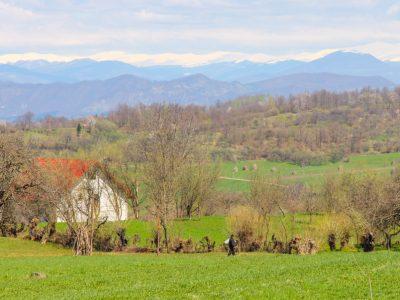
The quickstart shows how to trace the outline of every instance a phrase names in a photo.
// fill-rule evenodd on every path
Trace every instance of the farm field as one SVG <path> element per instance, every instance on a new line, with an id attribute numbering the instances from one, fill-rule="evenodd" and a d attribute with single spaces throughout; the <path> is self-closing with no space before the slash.
<path id="1" fill-rule="evenodd" d="M 288 183 L 294 183 L 298 182 L 315 185 L 320 184 L 326 175 L 334 175 L 344 171 L 352 171 L 356 172 L 371 171 L 384 174 L 388 174 L 392 168 L 392 162 L 400 160 L 400 153 L 389 153 L 385 154 L 353 155 L 349 157 L 349 162 L 343 162 L 324 164 L 326 165 L 301 167 L 294 164 L 283 162 L 273 162 L 265 160 L 230 162 L 225 162 L 221 164 L 221 178 L 218 184 L 218 188 L 225 191 L 238 192 L 248 191 L 249 187 L 249 181 L 256 173 L 256 171 L 251 170 L 253 165 L 257 163 L 257 173 L 268 175 L 275 177 L 280 177 L 283 182 Z M 242 166 L 247 166 L 251 169 L 246 171 L 242 170 Z M 234 174 L 233 170 L 236 165 L 238 172 Z"/>
<path id="2" fill-rule="evenodd" d="M 172 299 L 239 298 L 300 299 L 309 298 L 328 299 L 366 299 L 372 296 L 377 299 L 394 299 L 400 294 L 399 279 L 400 253 L 383 251 L 367 254 L 359 252 L 353 253 L 346 252 L 321 253 L 314 256 L 279 255 L 262 253 L 240 254 L 235 257 L 228 257 L 223 253 L 201 254 L 163 254 L 158 257 L 153 254 L 96 254 L 91 257 L 75 257 L 66 254 L 64 250 L 48 245 L 41 245 L 37 243 L 0 237 L 0 299 L 134 299 L 153 298 Z M 30 276 L 34 271 L 43 274 L 46 278 L 40 279 Z"/>

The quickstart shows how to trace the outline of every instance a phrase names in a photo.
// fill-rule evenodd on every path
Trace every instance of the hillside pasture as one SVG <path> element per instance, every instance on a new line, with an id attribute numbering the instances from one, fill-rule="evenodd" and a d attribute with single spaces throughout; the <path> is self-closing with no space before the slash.
<path id="1" fill-rule="evenodd" d="M 249 182 L 252 178 L 257 173 L 273 177 L 278 177 L 285 183 L 296 183 L 298 182 L 311 185 L 316 185 L 321 184 L 325 177 L 331 175 L 336 175 L 342 172 L 376 172 L 382 174 L 389 174 L 392 169 L 400 160 L 400 153 L 389 153 L 387 154 L 353 155 L 349 157 L 347 162 L 342 161 L 340 162 L 314 166 L 308 166 L 302 167 L 295 164 L 284 162 L 275 162 L 264 160 L 229 162 L 221 163 L 221 177 L 218 183 L 218 188 L 223 191 L 238 192 L 248 191 L 249 187 Z M 252 170 L 253 164 L 257 164 L 257 171 Z M 243 166 L 247 166 L 250 170 L 243 170 Z M 239 172 L 233 171 L 236 166 Z"/>

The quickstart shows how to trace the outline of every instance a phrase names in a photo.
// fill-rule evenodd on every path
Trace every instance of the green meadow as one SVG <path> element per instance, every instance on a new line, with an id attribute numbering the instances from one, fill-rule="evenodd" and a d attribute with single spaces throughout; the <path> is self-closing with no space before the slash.
<path id="1" fill-rule="evenodd" d="M 252 299 L 256 298 L 273 299 L 396 299 L 400 293 L 400 272 L 400 253 L 396 252 L 379 251 L 374 253 L 348 252 L 324 252 L 314 256 L 280 255 L 261 253 L 241 253 L 235 257 L 228 257 L 223 253 L 199 254 L 163 254 L 159 256 L 152 254 L 95 254 L 90 257 L 75 257 L 64 250 L 49 244 L 43 245 L 33 242 L 0 237 L 0 299 L 211 299 L 215 298 Z M 40 273 L 40 277 L 32 276 L 32 273 Z"/>
<path id="2" fill-rule="evenodd" d="M 335 175 L 345 171 L 354 172 L 375 172 L 383 174 L 389 174 L 395 163 L 400 162 L 400 153 L 390 153 L 386 154 L 353 155 L 349 157 L 348 162 L 343 162 L 331 163 L 315 166 L 307 166 L 303 167 L 294 164 L 283 162 L 273 162 L 265 160 L 248 161 L 228 162 L 221 163 L 221 178 L 218 184 L 218 188 L 224 191 L 241 192 L 249 190 L 249 182 L 255 174 L 259 173 L 267 176 L 278 177 L 285 183 L 296 183 L 298 182 L 311 185 L 316 185 L 321 184 L 326 176 Z M 252 170 L 253 164 L 257 164 L 257 171 Z M 248 166 L 250 170 L 243 170 L 243 166 Z M 238 172 L 234 172 L 234 167 L 238 167 Z"/>

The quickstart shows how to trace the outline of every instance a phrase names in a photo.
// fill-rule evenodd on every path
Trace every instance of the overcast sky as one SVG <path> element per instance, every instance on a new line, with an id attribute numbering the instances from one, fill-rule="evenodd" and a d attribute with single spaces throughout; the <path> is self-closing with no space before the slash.
<path id="1" fill-rule="evenodd" d="M 290 58 L 308 60 L 338 49 L 368 52 L 382 59 L 400 60 L 400 1 L 356 0 L 278 0 L 274 1 L 182 0 L 93 0 L 89 1 L 67 0 L 0 0 L 0 62 L 22 59 L 44 58 L 55 60 L 89 57 L 97 59 L 118 59 L 138 64 L 169 63 L 195 64 L 209 61 L 247 59 L 258 61 L 265 61 Z"/>

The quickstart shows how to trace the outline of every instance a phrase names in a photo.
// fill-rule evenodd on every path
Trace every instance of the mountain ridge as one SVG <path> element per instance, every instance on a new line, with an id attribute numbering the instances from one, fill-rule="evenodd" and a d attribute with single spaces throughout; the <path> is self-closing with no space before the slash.
<path id="1" fill-rule="evenodd" d="M 72 83 L 89 80 L 105 80 L 122 75 L 133 75 L 152 80 L 164 81 L 176 79 L 189 75 L 200 73 L 214 80 L 227 81 L 238 81 L 244 84 L 297 73 L 321 73 L 325 72 L 335 74 L 361 76 L 381 76 L 400 85 L 400 62 L 382 61 L 369 54 L 344 51 L 337 51 L 309 62 L 294 60 L 287 60 L 269 63 L 259 63 L 247 61 L 235 62 L 221 62 L 191 67 L 187 67 L 176 65 L 158 65 L 142 67 L 132 65 L 118 61 L 97 61 L 89 59 L 74 60 L 70 62 L 47 62 L 42 60 L 34 61 L 20 61 L 12 64 L 0 65 L 0 81 L 11 81 L 19 83 L 44 83 L 65 82 Z M 9 74 L 5 71 L 1 72 L 1 66 L 17 67 Z"/>
<path id="2" fill-rule="evenodd" d="M 230 100 L 242 96 L 261 94 L 287 96 L 291 94 L 306 92 L 311 92 L 324 89 L 338 92 L 346 90 L 360 89 L 368 86 L 374 88 L 394 87 L 394 83 L 378 76 L 359 76 L 341 75 L 326 73 L 299 73 L 246 84 L 238 82 L 228 82 L 211 79 L 203 74 L 195 74 L 176 79 L 165 81 L 150 80 L 133 75 L 122 75 L 106 80 L 81 81 L 76 83 L 22 84 L 9 82 L 0 84 L 0 119 L 12 119 L 28 111 L 41 115 L 49 114 L 70 117 L 106 113 L 122 103 L 133 105 L 141 103 L 148 104 L 158 102 L 172 102 L 182 104 L 212 105 L 220 101 Z"/>

